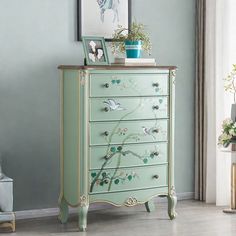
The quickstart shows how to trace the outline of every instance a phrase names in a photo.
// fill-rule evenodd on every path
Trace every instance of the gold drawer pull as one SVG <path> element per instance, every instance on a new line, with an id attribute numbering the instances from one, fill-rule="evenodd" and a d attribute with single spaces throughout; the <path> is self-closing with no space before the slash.
<path id="1" fill-rule="evenodd" d="M 159 153 L 157 152 L 153 152 L 154 157 L 155 156 L 159 156 Z"/>
<path id="2" fill-rule="evenodd" d="M 104 86 L 105 88 L 109 88 L 109 83 L 105 83 Z"/>
<path id="3" fill-rule="evenodd" d="M 157 106 L 156 104 L 154 107 L 153 105 L 153 110 L 158 110 L 159 108 L 158 104 Z"/>
<path id="4" fill-rule="evenodd" d="M 159 178 L 159 174 L 158 176 L 157 174 L 153 176 L 154 179 L 158 179 Z"/>
<path id="5" fill-rule="evenodd" d="M 153 131 L 151 132 L 155 133 L 159 133 L 159 129 L 153 129 Z"/>
<path id="6" fill-rule="evenodd" d="M 105 131 L 104 134 L 105 136 L 109 136 L 109 132 L 107 131 Z"/>
<path id="7" fill-rule="evenodd" d="M 109 108 L 107 107 L 105 107 L 104 110 L 105 112 L 109 112 Z"/>
<path id="8" fill-rule="evenodd" d="M 159 87 L 159 83 L 153 83 L 153 87 Z"/>

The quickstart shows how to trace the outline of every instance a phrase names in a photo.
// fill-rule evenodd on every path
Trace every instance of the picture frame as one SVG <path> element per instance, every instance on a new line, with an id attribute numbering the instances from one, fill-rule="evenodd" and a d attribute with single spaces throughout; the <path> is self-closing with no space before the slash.
<path id="1" fill-rule="evenodd" d="M 111 41 L 114 30 L 120 25 L 129 29 L 131 24 L 132 18 L 131 4 L 131 0 L 77 0 L 77 40 L 82 42 L 82 37 L 87 35 L 91 35 L 100 37 L 104 37 L 106 41 Z"/>
<path id="2" fill-rule="evenodd" d="M 104 37 L 85 36 L 84 37 L 83 35 L 82 40 L 85 56 L 85 64 L 88 65 L 109 65 L 109 59 L 106 46 Z"/>

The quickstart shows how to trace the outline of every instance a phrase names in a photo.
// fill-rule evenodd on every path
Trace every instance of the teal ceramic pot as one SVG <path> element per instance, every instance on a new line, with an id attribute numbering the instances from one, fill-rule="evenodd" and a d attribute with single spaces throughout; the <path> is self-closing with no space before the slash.
<path id="1" fill-rule="evenodd" d="M 137 41 L 127 41 L 129 40 L 125 41 L 125 45 L 126 53 L 127 58 L 140 58 L 141 56 L 142 45 L 142 41 L 141 40 Z"/>

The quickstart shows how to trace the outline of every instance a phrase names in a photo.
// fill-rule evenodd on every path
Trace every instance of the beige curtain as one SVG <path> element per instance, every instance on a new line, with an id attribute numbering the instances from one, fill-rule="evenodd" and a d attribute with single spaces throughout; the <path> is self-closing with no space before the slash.
<path id="1" fill-rule="evenodd" d="M 195 199 L 203 201 L 205 200 L 206 192 L 206 146 L 205 148 L 206 140 L 206 136 L 204 131 L 206 127 L 206 122 L 205 115 L 206 111 L 205 96 L 205 36 L 206 14 L 206 0 L 197 0 L 196 7 L 196 84 L 195 89 L 196 87 L 195 98 L 196 103 L 195 110 L 195 148 Z"/>
<path id="2" fill-rule="evenodd" d="M 225 93 L 223 80 L 230 70 L 230 52 L 235 51 L 232 46 L 236 44 L 231 42 L 233 28 L 230 24 L 231 19 L 235 14 L 236 5 L 234 0 L 197 0 L 196 35 L 196 96 L 195 143 L 195 199 L 219 205 L 228 205 L 230 197 L 230 155 L 221 151 L 217 145 L 218 139 L 221 129 L 222 120 L 229 116 L 230 112 L 230 105 L 232 102 Z M 235 25 L 235 19 L 232 24 Z"/>

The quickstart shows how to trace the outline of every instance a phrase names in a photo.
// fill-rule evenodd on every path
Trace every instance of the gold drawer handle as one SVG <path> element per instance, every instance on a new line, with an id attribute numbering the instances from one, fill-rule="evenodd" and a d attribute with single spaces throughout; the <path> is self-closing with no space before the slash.
<path id="1" fill-rule="evenodd" d="M 109 108 L 107 107 L 105 107 L 104 110 L 105 112 L 109 112 Z"/>
<path id="2" fill-rule="evenodd" d="M 154 179 L 158 179 L 159 178 L 159 174 L 158 176 L 157 174 L 153 176 Z"/>
<path id="3" fill-rule="evenodd" d="M 109 83 L 105 83 L 104 86 L 105 88 L 109 88 Z"/>
<path id="4" fill-rule="evenodd" d="M 158 104 L 157 106 L 156 104 L 154 107 L 153 105 L 153 110 L 158 110 L 159 108 Z"/>
<path id="5" fill-rule="evenodd" d="M 159 129 L 153 129 L 153 131 L 151 132 L 155 133 L 159 133 Z"/>
<path id="6" fill-rule="evenodd" d="M 154 157 L 155 156 L 159 156 L 159 153 L 157 152 L 153 152 Z"/>
<path id="7" fill-rule="evenodd" d="M 153 87 L 159 87 L 159 83 L 153 83 Z"/>
<path id="8" fill-rule="evenodd" d="M 103 159 L 107 160 L 111 159 L 107 156 L 104 156 Z"/>

